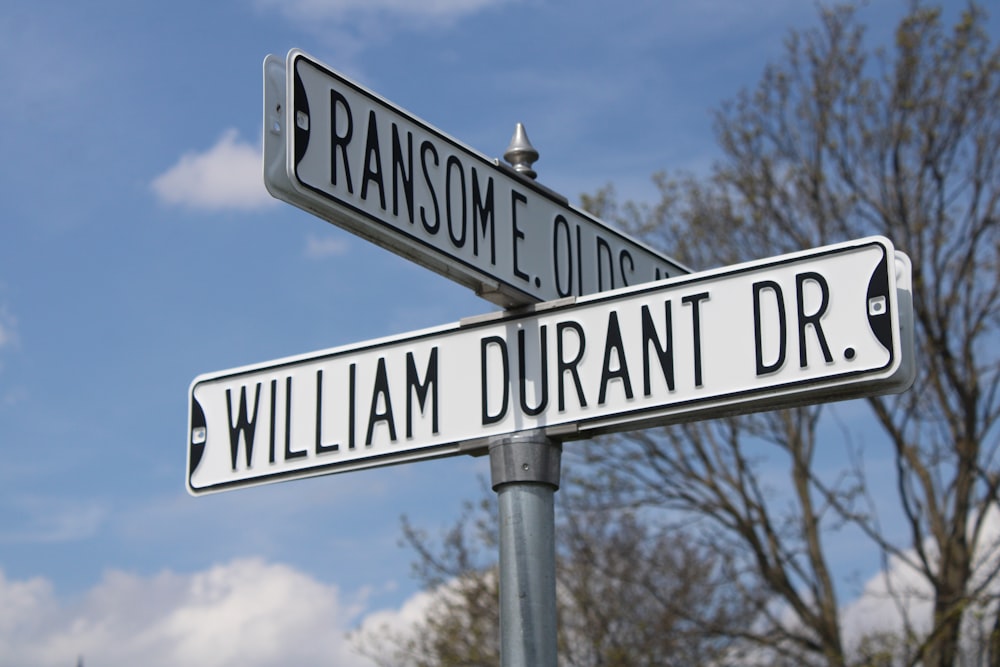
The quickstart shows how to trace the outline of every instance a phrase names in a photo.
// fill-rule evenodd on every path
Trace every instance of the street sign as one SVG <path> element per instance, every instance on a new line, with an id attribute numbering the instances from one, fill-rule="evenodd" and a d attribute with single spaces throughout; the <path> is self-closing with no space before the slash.
<path id="1" fill-rule="evenodd" d="M 570 439 L 734 413 L 904 390 L 913 380 L 912 315 L 909 260 L 884 238 L 875 237 L 575 299 L 569 298 L 398 336 L 200 376 L 190 386 L 188 488 L 191 494 L 450 455 L 482 448 L 490 437 L 538 429 L 557 439 Z"/>
<path id="2" fill-rule="evenodd" d="M 567 203 L 566 199 L 473 150 L 300 51 L 291 50 L 285 62 L 273 55 L 264 61 L 264 181 L 271 194 L 467 286 L 494 303 L 508 307 L 584 295 L 687 273 L 683 266 Z"/>

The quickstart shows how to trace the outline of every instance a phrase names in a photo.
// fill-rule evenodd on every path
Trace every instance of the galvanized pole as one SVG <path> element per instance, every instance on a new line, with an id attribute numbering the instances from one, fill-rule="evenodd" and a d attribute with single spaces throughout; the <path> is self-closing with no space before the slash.
<path id="1" fill-rule="evenodd" d="M 557 667 L 557 640 L 555 554 L 554 495 L 559 485 L 561 454 L 561 445 L 539 432 L 526 431 L 495 439 L 489 446 L 491 483 L 498 496 L 500 541 L 499 547 L 501 667 Z"/>
<path id="2" fill-rule="evenodd" d="M 560 479 L 561 445 L 539 431 L 523 431 L 490 440 L 489 449 L 492 487 L 498 496 L 499 528 L 499 548 L 501 667 L 557 667 L 557 637 L 554 498 Z M 540 157 L 528 139 L 522 124 L 518 123 L 504 157 L 519 174 L 532 179 L 536 176 L 531 164 Z"/>

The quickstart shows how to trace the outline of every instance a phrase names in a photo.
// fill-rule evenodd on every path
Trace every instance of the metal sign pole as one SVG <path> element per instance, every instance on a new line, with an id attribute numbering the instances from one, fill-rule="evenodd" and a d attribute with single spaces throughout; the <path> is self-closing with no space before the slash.
<path id="1" fill-rule="evenodd" d="M 560 480 L 561 446 L 541 432 L 528 430 L 490 440 L 489 449 L 492 488 L 498 495 L 499 535 L 500 649 L 501 667 L 557 667 L 557 629 L 555 561 L 554 495 Z M 517 172 L 530 179 L 537 176 L 531 165 L 539 156 L 527 137 L 522 124 L 518 123 L 513 137 L 504 157 Z"/>
<path id="2" fill-rule="evenodd" d="M 554 496 L 559 485 L 561 454 L 561 445 L 537 431 L 527 431 L 495 439 L 489 446 L 492 489 L 497 492 L 499 510 L 500 644 L 501 667 L 557 667 L 557 637 L 555 555 Z"/>

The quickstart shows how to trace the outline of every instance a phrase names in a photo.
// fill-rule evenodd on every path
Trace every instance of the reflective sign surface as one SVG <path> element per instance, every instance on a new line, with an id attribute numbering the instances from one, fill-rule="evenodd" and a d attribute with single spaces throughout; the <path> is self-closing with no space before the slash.
<path id="1" fill-rule="evenodd" d="M 284 63 L 272 56 L 265 61 L 264 180 L 271 194 L 476 290 L 487 299 L 504 306 L 522 305 L 571 296 L 585 295 L 688 273 L 680 264 L 568 204 L 565 199 L 476 152 L 295 49 Z"/>
<path id="2" fill-rule="evenodd" d="M 189 489 L 192 493 L 447 455 L 482 446 L 489 437 L 543 428 L 555 437 L 572 439 L 675 422 L 905 389 L 912 381 L 912 344 L 910 340 L 909 261 L 885 239 L 876 237 L 586 297 L 546 303 L 519 314 L 501 313 L 419 332 L 201 376 L 190 386 Z"/>

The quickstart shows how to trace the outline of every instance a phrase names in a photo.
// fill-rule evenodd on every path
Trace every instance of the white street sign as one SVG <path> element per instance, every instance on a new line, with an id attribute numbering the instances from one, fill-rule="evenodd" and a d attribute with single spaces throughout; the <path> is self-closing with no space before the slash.
<path id="1" fill-rule="evenodd" d="M 594 293 L 688 273 L 685 267 L 567 203 L 566 199 L 473 150 L 298 50 L 291 50 L 285 62 L 273 55 L 264 61 L 264 181 L 271 194 L 467 286 L 494 303 L 507 307 Z"/>
<path id="2" fill-rule="evenodd" d="M 188 489 L 192 494 L 456 454 L 483 448 L 489 438 L 541 428 L 553 438 L 569 439 L 735 413 L 905 390 L 914 378 L 909 260 L 884 238 L 875 237 L 575 299 L 569 298 L 398 336 L 201 376 L 190 387 Z"/>

